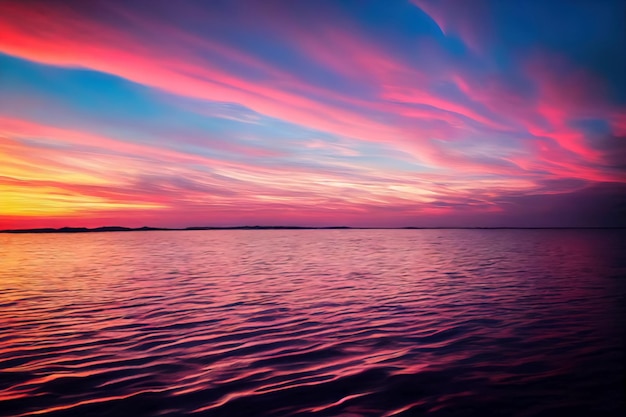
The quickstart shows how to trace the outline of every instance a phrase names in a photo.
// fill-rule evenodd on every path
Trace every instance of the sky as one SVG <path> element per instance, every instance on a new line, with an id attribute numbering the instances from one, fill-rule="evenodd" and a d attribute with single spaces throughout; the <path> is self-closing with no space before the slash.
<path id="1" fill-rule="evenodd" d="M 626 2 L 619 0 L 513 0 L 195 1 L 66 1 L 0 0 L 0 229 L 103 225 L 172 227 L 260 225 L 391 227 L 551 227 L 626 226 Z"/>

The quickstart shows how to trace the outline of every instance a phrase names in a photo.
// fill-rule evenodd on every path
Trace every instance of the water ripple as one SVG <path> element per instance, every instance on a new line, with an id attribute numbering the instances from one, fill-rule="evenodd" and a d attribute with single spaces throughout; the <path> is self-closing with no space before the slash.
<path id="1" fill-rule="evenodd" d="M 0 323 L 0 415 L 5 416 L 352 416 L 618 416 L 624 411 L 624 314 L 626 250 L 622 248 L 623 234 L 617 231 L 370 230 L 310 231 L 227 231 L 118 233 L 75 235 L 0 235 Z"/>

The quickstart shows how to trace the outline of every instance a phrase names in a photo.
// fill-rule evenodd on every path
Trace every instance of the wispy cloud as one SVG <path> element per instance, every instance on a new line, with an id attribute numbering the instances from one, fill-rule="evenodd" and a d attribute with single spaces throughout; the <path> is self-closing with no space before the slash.
<path id="1" fill-rule="evenodd" d="M 118 215 L 119 223 L 136 224 L 149 220 L 157 225 L 260 223 L 391 225 L 436 225 L 524 221 L 524 213 L 537 220 L 537 212 L 525 205 L 539 203 L 544 223 L 599 223 L 601 216 L 561 216 L 565 203 L 597 192 L 613 208 L 626 181 L 623 140 L 626 133 L 626 87 L 615 69 L 603 64 L 605 55 L 624 45 L 610 13 L 624 8 L 617 2 L 573 7 L 561 23 L 549 21 L 554 6 L 532 1 L 525 10 L 491 1 L 472 2 L 472 8 L 456 2 L 417 0 L 405 3 L 374 3 L 368 8 L 347 9 L 334 2 L 298 3 L 269 2 L 261 9 L 256 1 L 236 10 L 225 4 L 186 1 L 147 7 L 145 2 L 108 3 L 2 1 L 0 55 L 6 69 L 0 81 L 0 185 L 6 196 L 2 206 L 3 226 L 58 222 L 99 224 Z M 596 42 L 596 55 L 589 47 L 577 48 L 568 41 L 577 24 L 587 24 L 588 42 Z M 515 16 L 537 23 L 528 33 L 521 31 Z M 605 27 L 588 20 L 586 16 L 607 16 Z"/>

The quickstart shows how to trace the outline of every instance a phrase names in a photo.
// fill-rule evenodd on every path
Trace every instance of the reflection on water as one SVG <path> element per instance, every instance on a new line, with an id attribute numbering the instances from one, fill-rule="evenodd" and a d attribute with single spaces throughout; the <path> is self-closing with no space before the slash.
<path id="1" fill-rule="evenodd" d="M 328 230 L 245 231 L 217 231 L 112 233 L 65 235 L 0 235 L 0 415 L 107 416 L 444 416 L 620 416 L 624 406 L 624 319 L 626 263 L 623 232 L 602 230 Z"/>

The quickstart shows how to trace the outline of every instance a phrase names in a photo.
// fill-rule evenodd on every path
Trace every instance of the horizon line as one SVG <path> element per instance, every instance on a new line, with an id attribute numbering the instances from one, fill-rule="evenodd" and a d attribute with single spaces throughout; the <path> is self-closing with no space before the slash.
<path id="1" fill-rule="evenodd" d="M 47 227 L 41 228 L 15 229 L 1 229 L 0 233 L 17 234 L 76 233 L 132 232 L 153 231 L 179 231 L 224 230 L 344 230 L 348 229 L 357 230 L 434 230 L 495 229 L 525 229 L 529 230 L 538 229 L 554 230 L 555 229 L 626 229 L 626 226 L 422 226 L 377 227 L 342 226 L 290 226 L 272 225 L 268 226 L 256 225 L 243 225 L 241 226 L 201 226 L 175 227 L 156 227 L 148 226 L 136 227 L 114 226 L 102 226 L 90 228 L 84 227 L 71 227 L 67 226 L 58 228 Z"/>

